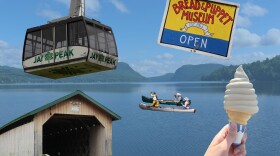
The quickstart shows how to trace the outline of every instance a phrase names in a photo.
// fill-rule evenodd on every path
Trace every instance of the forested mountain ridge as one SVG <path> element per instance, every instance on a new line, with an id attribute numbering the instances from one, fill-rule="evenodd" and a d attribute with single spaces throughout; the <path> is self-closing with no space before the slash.
<path id="1" fill-rule="evenodd" d="M 54 80 L 26 73 L 24 73 L 23 69 L 16 68 L 4 66 L 0 66 L 0 84 L 13 83 L 80 83 L 101 82 L 131 82 L 131 81 L 135 82 L 139 82 L 146 81 L 146 78 L 141 75 L 133 70 L 128 64 L 121 62 L 119 62 L 117 68 L 114 70 L 105 71 L 96 73 L 89 74 L 78 76 L 73 77 Z"/>
<path id="2" fill-rule="evenodd" d="M 223 67 L 225 66 L 218 64 L 200 64 L 198 65 L 185 65 L 179 68 L 174 72 L 176 73 L 170 73 L 160 76 L 156 77 L 148 78 L 148 80 L 153 82 L 158 81 L 170 81 L 174 82 L 179 81 L 201 81 L 203 76 L 204 76 L 208 75 L 214 71 Z"/>
<path id="3" fill-rule="evenodd" d="M 0 84 L 21 83 L 80 83 L 103 82 L 164 82 L 187 81 L 227 81 L 233 78 L 234 73 L 237 67 L 237 65 L 226 66 L 218 64 L 212 64 L 190 65 L 185 65 L 177 69 L 175 73 L 171 73 L 165 74 L 161 76 L 151 77 L 147 78 L 132 69 L 127 63 L 119 62 L 116 69 L 107 71 L 89 74 L 67 78 L 55 80 L 50 79 L 26 73 L 22 69 L 4 66 L 0 66 Z M 251 81 L 280 81 L 280 55 L 273 58 L 262 61 L 258 61 L 251 63 L 242 65 L 244 69 Z"/>
<path id="4" fill-rule="evenodd" d="M 243 65 L 244 70 L 252 82 L 253 81 L 280 81 L 280 55 L 279 55 L 269 59 L 267 58 L 266 60 L 262 61 L 257 61 L 252 63 L 246 64 Z M 239 66 L 235 65 L 230 65 L 232 66 L 226 66 L 211 73 L 211 74 L 202 77 L 202 80 L 207 81 L 227 81 L 233 78 L 235 70 Z"/>

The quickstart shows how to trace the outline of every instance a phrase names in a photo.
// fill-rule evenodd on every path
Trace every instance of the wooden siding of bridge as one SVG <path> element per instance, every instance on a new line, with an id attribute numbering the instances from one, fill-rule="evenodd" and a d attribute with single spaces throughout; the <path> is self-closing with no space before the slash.
<path id="1" fill-rule="evenodd" d="M 4 133 L 0 135 L 0 156 L 33 156 L 34 154 L 34 122 L 29 122 L 29 123 L 22 125 Z"/>

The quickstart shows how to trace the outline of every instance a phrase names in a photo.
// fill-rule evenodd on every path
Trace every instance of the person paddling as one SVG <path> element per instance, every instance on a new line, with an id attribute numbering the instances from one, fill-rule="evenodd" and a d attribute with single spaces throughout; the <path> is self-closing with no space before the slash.
<path id="1" fill-rule="evenodd" d="M 150 106 L 154 107 L 158 107 L 159 105 L 158 97 L 157 96 L 156 92 L 151 92 L 151 95 L 153 99 L 152 105 Z"/>
<path id="2" fill-rule="evenodd" d="M 182 98 L 182 94 L 178 92 L 174 95 L 174 98 L 175 96 L 174 101 L 177 105 L 177 107 L 180 103 L 181 105 L 183 100 Z"/>
<path id="3" fill-rule="evenodd" d="M 190 103 L 190 101 L 188 97 L 185 97 L 184 100 L 184 104 L 183 105 L 184 109 L 189 109 Z"/>

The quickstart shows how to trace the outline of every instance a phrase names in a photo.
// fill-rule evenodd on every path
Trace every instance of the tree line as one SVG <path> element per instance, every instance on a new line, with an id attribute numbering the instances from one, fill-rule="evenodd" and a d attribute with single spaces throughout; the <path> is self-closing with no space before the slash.
<path id="1" fill-rule="evenodd" d="M 262 61 L 257 61 L 252 63 L 246 64 L 243 65 L 244 70 L 252 82 L 253 81 L 279 81 L 280 79 L 280 55 L 279 55 L 270 59 L 266 59 Z M 238 65 L 229 65 L 231 66 L 226 66 L 213 72 L 206 76 L 203 76 L 202 79 L 204 81 L 228 81 L 233 78 L 235 72 Z"/>

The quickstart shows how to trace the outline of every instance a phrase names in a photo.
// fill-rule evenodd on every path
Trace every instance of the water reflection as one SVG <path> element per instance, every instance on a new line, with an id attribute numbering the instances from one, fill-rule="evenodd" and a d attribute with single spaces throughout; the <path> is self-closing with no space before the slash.
<path id="1" fill-rule="evenodd" d="M 263 94 L 264 95 L 280 95 L 280 82 L 265 82 L 261 83 L 254 83 L 254 87 L 256 91 L 256 94 L 259 95 Z"/>
<path id="2" fill-rule="evenodd" d="M 104 92 L 109 93 L 107 92 L 112 93 L 116 92 L 121 93 L 133 92 L 138 89 L 141 85 L 139 84 L 121 84 L 108 83 L 104 84 L 31 84 L 9 85 L 0 85 L 0 91 L 3 90 L 8 91 L 17 90 L 21 90 L 30 91 L 39 90 L 43 92 L 45 91 L 64 92 L 72 92 L 76 90 L 79 90 L 93 92 L 100 92 L 100 93 Z"/>
<path id="3" fill-rule="evenodd" d="M 33 91 L 38 90 L 42 91 L 46 91 L 65 92 L 65 91 L 70 92 L 77 90 L 87 91 L 92 92 L 97 92 L 104 93 L 102 92 L 119 93 L 138 92 L 144 94 L 146 93 L 149 94 L 149 92 L 154 91 L 163 93 L 168 92 L 196 92 L 207 93 L 224 92 L 227 84 L 226 82 L 168 82 L 166 83 L 100 83 L 102 84 L 96 83 L 87 83 L 81 84 L 77 83 L 69 84 L 14 84 L 8 84 L 0 85 L 0 91 L 14 91 L 12 90 Z M 264 94 L 265 95 L 280 95 L 280 82 L 264 82 L 260 83 L 254 83 L 254 87 L 258 95 Z"/>

